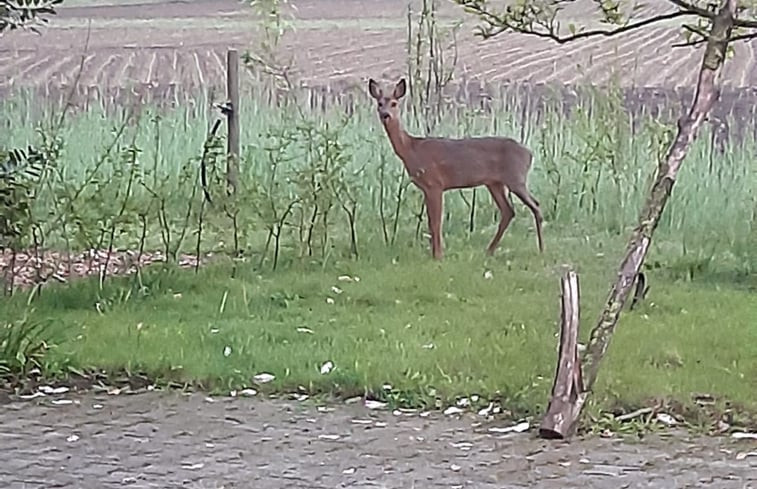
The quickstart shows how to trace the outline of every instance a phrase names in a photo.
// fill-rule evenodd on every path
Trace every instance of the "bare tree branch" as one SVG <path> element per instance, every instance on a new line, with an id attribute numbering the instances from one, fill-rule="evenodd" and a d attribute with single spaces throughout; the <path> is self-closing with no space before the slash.
<path id="1" fill-rule="evenodd" d="M 683 25 L 685 29 L 689 30 L 702 37 L 696 40 L 678 43 L 672 45 L 673 48 L 684 47 L 692 47 L 707 43 L 709 35 L 705 34 L 704 35 L 697 30 L 687 25 Z M 754 39 L 757 39 L 757 31 L 748 33 L 730 37 L 728 40 L 729 44 L 740 41 L 746 41 Z"/>
<path id="2" fill-rule="evenodd" d="M 533 27 L 522 22 L 515 21 L 489 11 L 479 2 L 475 0 L 453 0 L 462 6 L 470 13 L 477 15 L 492 28 L 487 31 L 481 31 L 481 36 L 486 39 L 493 37 L 505 31 L 511 31 L 543 38 L 549 39 L 561 44 L 581 39 L 600 36 L 609 37 L 667 20 L 685 16 L 697 16 L 698 14 L 694 12 L 682 10 L 660 14 L 623 25 L 613 29 L 597 29 L 587 30 L 561 37 L 556 30 L 554 23 L 536 18 L 529 20 L 545 29 L 540 31 L 532 29 Z"/>
<path id="3" fill-rule="evenodd" d="M 757 20 L 736 19 L 734 22 L 735 27 L 751 29 L 757 29 Z"/>
<path id="4" fill-rule="evenodd" d="M 698 27 L 686 24 L 682 24 L 682 28 L 687 31 L 694 35 L 698 36 L 698 39 L 694 41 L 688 41 L 681 43 L 677 43 L 672 46 L 674 47 L 683 46 L 681 45 L 691 46 L 699 44 L 707 41 L 709 34 L 704 30 Z"/>
<path id="5" fill-rule="evenodd" d="M 713 10 L 710 10 L 699 7 L 683 0 L 667 0 L 671 3 L 684 10 L 692 12 L 701 17 L 712 19 L 716 16 L 716 12 L 717 4 L 713 4 Z M 750 29 L 757 29 L 757 20 L 743 19 L 736 17 L 734 20 L 734 27 L 738 27 Z"/>
<path id="6" fill-rule="evenodd" d="M 734 36 L 729 39 L 729 43 L 732 43 L 736 41 L 742 41 L 756 39 L 757 37 L 757 32 L 750 32 L 750 33 Z"/>
<path id="7" fill-rule="evenodd" d="M 697 6 L 683 0 L 668 0 L 668 1 L 681 9 L 695 14 L 698 16 L 710 19 L 713 19 L 717 13 L 715 11 L 711 11 Z"/>
<path id="8" fill-rule="evenodd" d="M 492 11 L 485 0 L 452 0 L 457 4 L 463 7 L 465 11 L 478 17 L 484 23 L 477 28 L 477 34 L 486 40 L 504 32 L 515 32 L 551 40 L 561 45 L 572 41 L 594 37 L 610 37 L 665 21 L 681 17 L 695 17 L 712 22 L 716 16 L 718 5 L 713 5 L 711 9 L 701 7 L 686 0 L 667 0 L 679 10 L 655 15 L 645 18 L 632 20 L 630 13 L 626 18 L 620 10 L 620 3 L 613 1 L 593 0 L 603 23 L 613 26 L 606 28 L 582 30 L 577 32 L 573 24 L 568 25 L 571 33 L 567 35 L 561 35 L 558 15 L 565 4 L 570 4 L 574 0 L 534 0 L 508 5 L 500 12 Z M 757 20 L 734 18 L 734 28 L 757 29 Z M 702 40 L 688 40 L 675 46 L 690 46 L 706 42 Z M 744 35 L 733 37 L 732 40 L 744 40 L 754 38 L 749 33 Z M 633 11 L 637 9 L 639 5 L 634 5 Z"/>

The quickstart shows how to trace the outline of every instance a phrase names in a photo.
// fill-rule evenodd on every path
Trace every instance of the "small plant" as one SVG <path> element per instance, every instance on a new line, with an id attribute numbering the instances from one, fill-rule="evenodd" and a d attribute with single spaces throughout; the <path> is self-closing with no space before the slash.
<path id="1" fill-rule="evenodd" d="M 12 380 L 25 377 L 34 369 L 43 369 L 43 359 L 48 349 L 48 343 L 46 339 L 48 332 L 48 324 L 31 318 L 28 313 L 22 318 L 15 321 L 0 323 L 0 379 Z"/>
<path id="2" fill-rule="evenodd" d="M 29 146 L 26 150 L 0 148 L 0 252 L 10 249 L 11 253 L 11 264 L 6 270 L 3 280 L 5 295 L 12 295 L 14 286 L 15 276 L 14 268 L 17 253 L 31 244 L 39 264 L 39 253 L 45 234 L 40 221 L 35 212 L 40 210 L 35 205 L 44 184 L 47 171 L 55 165 L 60 154 L 62 144 L 58 138 L 51 137 L 39 129 L 38 134 L 43 143 L 38 147 Z M 39 268 L 37 274 L 39 279 Z"/>

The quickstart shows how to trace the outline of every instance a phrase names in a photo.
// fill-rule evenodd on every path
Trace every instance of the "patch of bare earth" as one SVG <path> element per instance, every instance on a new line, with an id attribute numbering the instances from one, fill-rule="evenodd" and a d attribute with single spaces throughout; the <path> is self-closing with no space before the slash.
<path id="1" fill-rule="evenodd" d="M 68 282 L 73 279 L 91 276 L 107 277 L 132 274 L 140 269 L 155 263 L 166 262 L 166 255 L 161 252 L 149 252 L 141 253 L 137 250 L 122 250 L 92 249 L 81 253 L 68 254 L 64 252 L 49 250 L 39 252 L 29 251 L 14 253 L 8 250 L 0 251 L 0 276 L 7 291 L 11 287 L 27 288 L 33 285 L 48 282 Z M 198 266 L 197 257 L 189 254 L 180 254 L 175 262 L 182 268 L 190 268 Z M 209 261 L 214 255 L 208 254 L 202 257 L 202 263 Z"/>

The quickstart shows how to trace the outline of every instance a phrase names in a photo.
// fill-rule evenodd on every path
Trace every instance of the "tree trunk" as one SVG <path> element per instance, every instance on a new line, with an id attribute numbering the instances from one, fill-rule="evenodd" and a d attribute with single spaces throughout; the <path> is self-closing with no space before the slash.
<path id="1" fill-rule="evenodd" d="M 589 344 L 580 362 L 577 357 L 577 342 L 579 322 L 578 285 L 577 277 L 569 272 L 562 280 L 562 317 L 559 361 L 548 410 L 540 427 L 540 435 L 544 438 L 565 438 L 574 431 L 583 406 L 597 379 L 600 362 L 605 354 L 621 312 L 638 277 L 649 249 L 652 237 L 671 192 L 679 169 L 700 128 L 719 95 L 717 83 L 726 56 L 726 52 L 733 28 L 738 0 L 727 0 L 714 19 L 701 66 L 692 106 L 689 112 L 679 120 L 676 137 L 666 156 L 659 164 L 657 176 L 646 202 L 640 214 L 639 222 L 632 235 L 615 281 L 612 286 L 605 306 L 595 327 L 592 331 Z"/>
<path id="2" fill-rule="evenodd" d="M 679 120 L 676 137 L 665 158 L 660 162 L 657 176 L 640 216 L 639 223 L 633 233 L 619 271 L 597 325 L 592 331 L 590 340 L 583 358 L 584 364 L 583 376 L 585 393 L 591 391 L 598 374 L 599 364 L 608 347 L 610 339 L 636 278 L 640 271 L 650 246 L 651 240 L 671 192 L 679 169 L 700 128 L 719 95 L 718 78 L 726 56 L 726 52 L 733 27 L 738 0 L 727 0 L 714 19 L 707 43 L 691 109 L 688 113 Z"/>

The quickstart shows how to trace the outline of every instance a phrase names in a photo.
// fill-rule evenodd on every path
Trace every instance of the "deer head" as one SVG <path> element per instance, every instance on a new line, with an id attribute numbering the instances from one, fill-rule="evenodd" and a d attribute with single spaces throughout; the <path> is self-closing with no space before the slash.
<path id="1" fill-rule="evenodd" d="M 383 124 L 387 124 L 391 121 L 399 121 L 399 100 L 406 94 L 406 83 L 404 77 L 398 81 L 393 90 L 390 94 L 385 95 L 383 89 L 379 86 L 377 82 L 372 79 L 369 80 L 369 93 L 377 102 L 377 110 L 379 117 Z"/>

